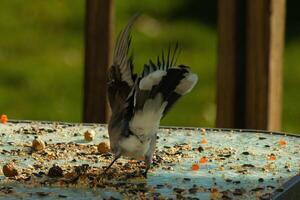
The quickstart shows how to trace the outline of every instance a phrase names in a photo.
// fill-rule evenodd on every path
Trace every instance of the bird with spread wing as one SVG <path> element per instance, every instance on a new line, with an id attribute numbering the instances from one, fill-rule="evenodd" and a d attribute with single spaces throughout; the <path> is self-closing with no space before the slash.
<path id="1" fill-rule="evenodd" d="M 146 168 L 143 174 L 147 178 L 147 173 L 151 165 L 153 155 L 155 151 L 157 139 L 157 133 L 161 119 L 165 116 L 178 99 L 192 90 L 198 80 L 198 76 L 190 71 L 189 67 L 182 65 L 176 65 L 176 61 L 179 53 L 178 48 L 178 42 L 172 51 L 170 46 L 166 54 L 162 50 L 162 55 L 158 57 L 156 63 L 150 60 L 148 64 L 145 64 L 142 75 L 138 76 L 133 73 L 133 57 L 129 55 L 131 40 L 131 28 L 137 17 L 134 17 L 121 32 L 117 39 L 114 50 L 112 66 L 109 68 L 108 77 L 108 98 L 112 113 L 109 123 L 108 128 L 111 149 L 115 156 L 110 165 L 106 168 L 105 172 L 110 168 L 117 159 L 123 156 L 139 159 L 143 158 L 145 160 Z"/>

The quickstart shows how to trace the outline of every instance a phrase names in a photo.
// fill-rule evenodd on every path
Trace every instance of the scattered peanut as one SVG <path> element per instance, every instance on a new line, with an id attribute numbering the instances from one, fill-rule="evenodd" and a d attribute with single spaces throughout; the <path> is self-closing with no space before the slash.
<path id="1" fill-rule="evenodd" d="M 4 165 L 2 170 L 4 175 L 7 177 L 13 177 L 18 175 L 18 173 L 17 169 L 16 169 L 14 164 L 13 163 L 9 163 Z"/>
<path id="2" fill-rule="evenodd" d="M 102 154 L 107 153 L 110 149 L 108 144 L 104 142 L 100 142 L 102 143 L 99 143 L 97 147 L 99 153 L 100 152 Z"/>
<path id="3" fill-rule="evenodd" d="M 41 151 L 41 150 L 45 149 L 46 145 L 45 145 L 44 141 L 40 140 L 42 139 L 35 138 L 32 142 L 32 148 L 37 151 Z"/>
<path id="4" fill-rule="evenodd" d="M 7 115 L 3 114 L 2 114 L 0 118 L 1 123 L 5 124 L 6 122 L 7 124 L 8 119 Z"/>
<path id="5" fill-rule="evenodd" d="M 95 135 L 95 131 L 93 130 L 88 130 L 84 133 L 84 137 L 86 141 L 92 141 L 94 139 Z"/>

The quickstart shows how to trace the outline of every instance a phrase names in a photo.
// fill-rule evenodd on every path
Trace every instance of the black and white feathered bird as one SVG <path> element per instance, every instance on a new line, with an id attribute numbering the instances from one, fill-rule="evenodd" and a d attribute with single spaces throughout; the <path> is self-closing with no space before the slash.
<path id="1" fill-rule="evenodd" d="M 198 78 L 196 74 L 192 73 L 188 67 L 181 65 L 176 65 L 176 60 L 178 56 L 178 43 L 172 52 L 170 47 L 166 55 L 162 54 L 157 60 L 156 64 L 150 60 L 149 64 L 145 64 L 141 78 L 133 73 L 133 58 L 129 54 L 131 39 L 131 28 L 136 18 L 135 16 L 121 32 L 117 40 L 113 56 L 113 63 L 109 70 L 108 79 L 108 97 L 112 113 L 108 128 L 111 151 L 115 154 L 115 158 L 105 171 L 106 172 L 120 156 L 125 156 L 137 159 L 145 158 L 146 169 L 143 175 L 146 177 L 151 164 L 156 145 L 157 133 L 161 119 L 167 114 L 170 109 L 179 98 L 191 91 L 197 82 Z"/>

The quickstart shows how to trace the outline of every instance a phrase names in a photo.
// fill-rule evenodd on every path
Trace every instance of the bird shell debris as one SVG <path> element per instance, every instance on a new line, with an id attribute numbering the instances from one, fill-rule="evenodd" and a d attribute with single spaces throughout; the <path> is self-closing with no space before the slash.
<path id="1" fill-rule="evenodd" d="M 32 142 L 32 148 L 37 151 L 40 151 L 45 149 L 46 147 L 45 143 L 41 139 L 35 138 Z"/>
<path id="2" fill-rule="evenodd" d="M 92 130 L 89 130 L 85 131 L 84 135 L 84 139 L 87 141 L 92 141 L 94 139 L 95 135 L 95 131 L 91 129 Z"/>
<path id="3" fill-rule="evenodd" d="M 108 152 L 110 150 L 109 146 L 106 142 L 102 142 L 98 144 L 97 148 L 99 153 L 103 154 Z"/>
<path id="4" fill-rule="evenodd" d="M 18 172 L 14 164 L 12 163 L 7 163 L 9 164 L 5 164 L 2 169 L 3 173 L 6 177 L 13 177 L 18 175 Z"/>

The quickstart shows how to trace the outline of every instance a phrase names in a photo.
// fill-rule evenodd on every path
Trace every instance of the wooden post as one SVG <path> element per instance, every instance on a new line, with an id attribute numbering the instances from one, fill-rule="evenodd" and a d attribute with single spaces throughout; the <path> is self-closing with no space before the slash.
<path id="1" fill-rule="evenodd" d="M 219 48 L 218 71 L 217 117 L 217 126 L 222 127 L 245 128 L 257 129 L 280 130 L 281 124 L 282 62 L 282 58 L 284 42 L 285 0 L 231 0 L 227 1 L 219 0 Z"/>
<path id="2" fill-rule="evenodd" d="M 245 126 L 244 124 L 245 90 L 244 86 L 245 80 L 244 74 L 245 68 L 245 22 L 245 0 L 219 0 L 218 4 L 218 58 L 217 81 L 217 120 L 216 118 L 217 127 L 241 128 Z"/>
<path id="3" fill-rule="evenodd" d="M 108 110 L 106 98 L 107 98 L 106 91 L 107 68 L 111 63 L 112 37 L 113 0 L 86 0 L 86 8 L 85 53 L 85 64 L 84 87 L 84 105 L 83 122 L 99 122 L 103 123 L 106 122 Z"/>

